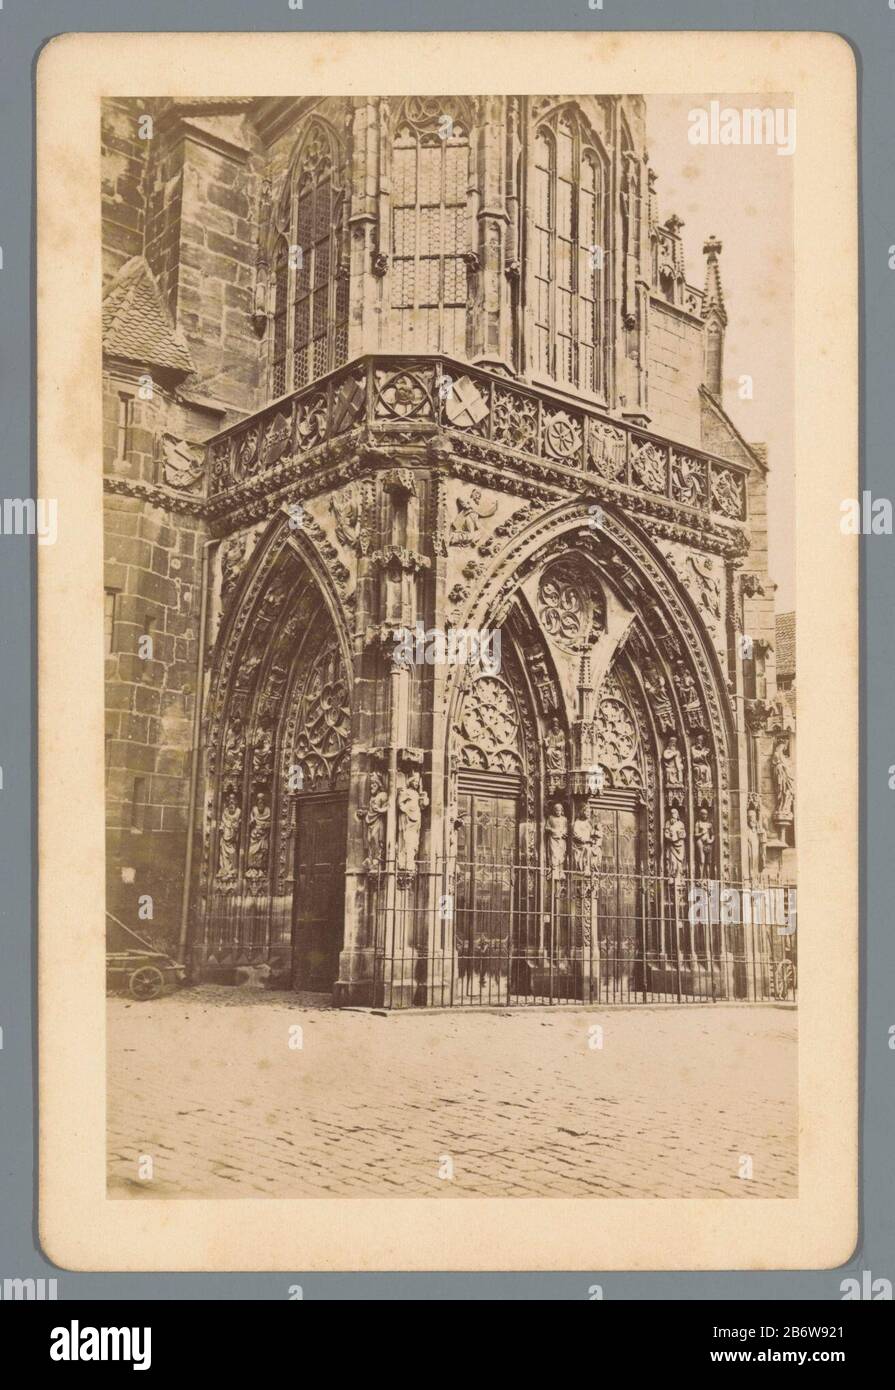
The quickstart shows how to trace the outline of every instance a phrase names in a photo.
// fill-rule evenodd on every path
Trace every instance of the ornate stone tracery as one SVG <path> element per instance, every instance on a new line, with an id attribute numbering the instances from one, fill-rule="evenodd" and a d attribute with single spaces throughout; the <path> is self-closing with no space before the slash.
<path id="1" fill-rule="evenodd" d="M 501 677 L 480 674 L 474 681 L 463 702 L 459 731 L 461 735 L 460 752 L 460 766 L 504 773 L 523 773 L 524 760 L 521 744 L 521 725 L 517 700 L 509 683 Z"/>
<path id="2" fill-rule="evenodd" d="M 641 754 L 641 741 L 636 723 L 625 699 L 624 692 L 617 681 L 608 676 L 601 687 L 595 719 L 595 730 L 593 744 L 595 760 L 608 776 L 604 784 L 612 787 L 636 787 L 642 785 Z"/>
<path id="3" fill-rule="evenodd" d="M 604 597 L 589 567 L 570 560 L 560 560 L 545 568 L 538 587 L 538 616 L 543 629 L 559 646 L 569 650 L 578 650 L 582 645 L 595 641 L 604 629 L 606 617 Z"/>
<path id="4" fill-rule="evenodd" d="M 350 741 L 350 706 L 347 681 L 338 644 L 333 639 L 321 646 L 310 667 L 294 712 L 290 714 L 287 725 L 289 767 L 301 770 L 301 790 L 335 789 L 342 785 L 347 774 L 344 756 Z"/>

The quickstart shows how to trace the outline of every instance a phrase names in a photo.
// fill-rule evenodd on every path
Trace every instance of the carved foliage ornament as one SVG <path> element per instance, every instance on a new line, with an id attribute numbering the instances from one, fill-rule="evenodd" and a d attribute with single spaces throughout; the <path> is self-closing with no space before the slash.
<path id="1" fill-rule="evenodd" d="M 534 452 L 536 446 L 538 417 L 537 402 L 532 398 L 496 387 L 493 394 L 493 438 L 516 449 Z"/>
<path id="2" fill-rule="evenodd" d="M 664 450 L 651 441 L 632 439 L 632 452 L 631 467 L 633 480 L 648 490 L 660 493 L 667 492 L 667 458 Z"/>
<path id="3" fill-rule="evenodd" d="M 712 474 L 711 487 L 712 505 L 731 519 L 742 520 L 745 516 L 745 490 L 743 481 L 731 471 L 714 467 Z"/>
<path id="4" fill-rule="evenodd" d="M 624 690 L 618 680 L 611 675 L 603 681 L 594 724 L 593 752 L 596 763 L 603 769 L 606 786 L 621 788 L 640 788 L 642 784 L 641 759 L 641 744 L 636 720 L 630 709 Z"/>

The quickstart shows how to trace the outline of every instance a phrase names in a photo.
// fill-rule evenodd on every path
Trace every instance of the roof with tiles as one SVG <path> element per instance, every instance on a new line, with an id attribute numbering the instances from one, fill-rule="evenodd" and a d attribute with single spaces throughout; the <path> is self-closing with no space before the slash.
<path id="1" fill-rule="evenodd" d="M 123 265 L 109 286 L 103 301 L 103 347 L 105 355 L 149 366 L 153 366 L 187 374 L 195 370 L 188 346 L 181 332 L 177 329 L 165 304 L 160 289 L 144 257 L 138 255 Z"/>

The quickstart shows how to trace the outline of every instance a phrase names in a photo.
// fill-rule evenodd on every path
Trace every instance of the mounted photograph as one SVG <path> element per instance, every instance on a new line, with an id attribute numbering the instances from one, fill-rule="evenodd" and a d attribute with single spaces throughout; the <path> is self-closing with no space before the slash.
<path id="1" fill-rule="evenodd" d="M 307 72 L 262 67 L 249 95 L 222 46 L 210 85 L 186 59 L 174 76 L 140 63 L 118 87 L 105 68 L 89 123 L 92 179 L 83 230 L 96 353 L 80 384 L 91 433 L 80 555 L 85 766 L 82 939 L 90 961 L 92 1189 L 121 1230 L 161 1221 L 185 1232 L 203 1203 L 260 1235 L 268 1220 L 314 1243 L 354 1228 L 361 1259 L 447 1257 L 449 1224 L 503 1223 L 491 1255 L 512 1261 L 527 1228 L 531 1259 L 544 1259 L 553 1203 L 567 1200 L 564 1228 L 612 1223 L 617 1259 L 686 1260 L 700 1201 L 713 1212 L 693 1259 L 733 1230 L 753 1262 L 773 1258 L 761 1232 L 798 1221 L 821 1192 L 805 1116 L 825 1053 L 814 1021 L 833 1007 L 849 1019 L 851 827 L 852 541 L 838 532 L 839 503 L 851 483 L 846 390 L 837 465 L 812 445 L 813 477 L 803 471 L 806 356 L 827 371 L 848 345 L 797 337 L 805 260 L 798 187 L 816 170 L 817 123 L 791 67 L 714 59 L 700 88 L 647 67 L 632 93 L 618 64 L 572 66 L 567 91 L 540 92 L 528 37 L 497 92 L 478 65 L 459 77 L 474 36 L 444 36 L 452 61 L 422 36 L 419 86 L 398 77 L 396 39 L 377 35 L 389 82 L 348 43 L 313 85 L 316 35 L 295 42 Z M 59 548 L 78 520 L 63 499 L 44 571 L 65 578 Z M 819 641 L 841 617 L 840 697 Z M 674 1256 L 648 1230 L 678 1221 Z M 836 709 L 848 734 L 832 754 L 827 724 Z M 848 1106 L 831 1070 L 827 1097 Z M 469 1244 L 452 1261 L 489 1259 Z"/>
<path id="2" fill-rule="evenodd" d="M 778 575 L 792 592 L 792 166 L 772 150 L 694 149 L 692 116 L 709 98 L 410 96 L 404 98 L 108 99 L 103 109 L 107 905 L 110 955 L 110 1185 L 119 1196 L 146 1191 L 139 1158 L 158 1144 L 152 1187 L 189 1194 L 441 1193 L 791 1195 L 797 1190 L 795 612 L 780 611 Z M 260 998 L 308 1030 L 304 1104 L 294 1111 L 289 1052 L 257 1088 L 196 1072 L 196 1044 L 230 1048 Z M 754 391 L 740 398 L 725 342 L 735 315 L 736 363 L 754 360 L 760 393 L 776 364 L 775 407 L 760 412 L 778 447 L 754 438 Z M 699 258 L 688 258 L 681 215 L 662 204 L 662 172 L 650 160 L 652 122 L 677 190 L 688 168 Z M 624 1044 L 596 1073 L 579 1013 L 549 1016 L 549 1006 L 630 1011 L 599 1024 Z M 716 221 L 749 242 L 748 203 L 767 194 L 760 274 L 742 246 L 727 276 Z M 651 1100 L 653 1128 L 606 1150 L 607 1103 L 633 1118 Z M 664 1048 L 713 1065 L 690 1080 L 648 1064 Z M 332 1010 L 426 1011 L 398 1028 Z M 551 1102 L 525 1097 L 548 1059 L 559 1073 Z M 376 1063 L 374 1082 L 343 1060 L 358 1044 Z M 704 1147 L 721 1088 L 736 1109 L 717 1116 L 717 1143 Z M 427 1079 L 442 1093 L 421 1113 L 415 1096 Z M 448 1038 L 454 1055 L 444 1071 L 427 1059 Z"/>

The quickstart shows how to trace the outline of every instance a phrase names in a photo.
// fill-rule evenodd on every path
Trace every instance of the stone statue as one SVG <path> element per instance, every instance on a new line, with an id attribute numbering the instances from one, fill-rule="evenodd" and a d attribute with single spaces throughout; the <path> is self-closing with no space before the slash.
<path id="1" fill-rule="evenodd" d="M 674 729 L 674 716 L 665 680 L 661 673 L 655 669 L 646 673 L 644 678 L 646 689 L 650 697 L 650 702 L 658 723 L 661 730 L 665 732 Z"/>
<path id="2" fill-rule="evenodd" d="M 754 805 L 750 805 L 747 811 L 747 823 L 745 836 L 746 858 L 746 873 L 747 881 L 751 883 L 759 881 L 765 867 L 765 832 L 758 808 Z"/>
<path id="3" fill-rule="evenodd" d="M 397 863 L 398 869 L 411 873 L 415 871 L 418 859 L 422 825 L 422 811 L 429 803 L 428 796 L 422 787 L 419 773 L 413 771 L 397 795 L 398 825 L 398 840 Z"/>
<path id="4" fill-rule="evenodd" d="M 378 869 L 382 862 L 385 831 L 385 819 L 388 809 L 388 795 L 381 776 L 374 771 L 370 778 L 370 798 L 367 807 L 357 811 L 357 815 L 364 825 L 365 847 L 364 867 L 368 869 Z"/>
<path id="5" fill-rule="evenodd" d="M 788 742 L 781 741 L 776 744 L 772 759 L 771 766 L 776 796 L 775 815 L 778 820 L 789 820 L 793 819 L 795 787 L 791 761 L 788 755 Z"/>
<path id="6" fill-rule="evenodd" d="M 664 836 L 666 847 L 666 872 L 669 878 L 676 879 L 682 877 L 685 871 L 686 836 L 686 829 L 678 811 L 677 807 L 672 807 L 665 827 Z"/>
<path id="7" fill-rule="evenodd" d="M 696 859 L 696 870 L 698 878 L 705 878 L 710 877 L 713 865 L 713 849 L 715 841 L 714 829 L 709 818 L 708 807 L 702 806 L 694 828 L 694 844 Z"/>
<path id="8" fill-rule="evenodd" d="M 682 704 L 686 711 L 699 710 L 699 697 L 695 681 L 691 673 L 683 664 L 679 663 L 676 679 L 677 688 Z"/>
<path id="9" fill-rule="evenodd" d="M 218 875 L 222 878 L 230 878 L 236 875 L 239 843 L 239 831 L 242 813 L 234 793 L 230 792 L 225 799 L 220 819 L 218 859 Z"/>
<path id="10" fill-rule="evenodd" d="M 592 866 L 592 845 L 593 831 L 591 823 L 583 810 L 573 819 L 572 826 L 573 868 L 577 873 L 590 874 Z"/>
<path id="11" fill-rule="evenodd" d="M 352 549 L 356 546 L 359 537 L 361 521 L 361 512 L 356 490 L 350 486 L 340 497 L 334 495 L 330 500 L 330 507 L 335 523 L 335 533 L 338 540 L 347 548 Z"/>
<path id="12" fill-rule="evenodd" d="M 561 803 L 554 803 L 551 814 L 547 819 L 546 824 L 548 859 L 548 866 L 554 877 L 561 877 L 566 865 L 568 830 L 568 821 Z"/>
<path id="13" fill-rule="evenodd" d="M 256 796 L 249 817 L 249 831 L 247 855 L 247 866 L 250 871 L 258 872 L 266 870 L 269 851 L 271 824 L 271 809 L 266 793 L 260 790 Z"/>
<path id="14" fill-rule="evenodd" d="M 273 744 L 273 730 L 269 723 L 262 723 L 256 732 L 252 753 L 252 769 L 255 777 L 260 778 L 269 775 L 271 767 L 271 759 Z"/>
<path id="15" fill-rule="evenodd" d="M 710 788 L 712 784 L 712 774 L 710 764 L 711 751 L 709 747 L 704 733 L 699 733 L 696 738 L 691 748 L 691 756 L 694 784 L 700 788 Z"/>
<path id="16" fill-rule="evenodd" d="M 665 770 L 666 784 L 670 787 L 682 787 L 684 782 L 683 761 L 676 736 L 672 735 L 668 739 L 665 749 L 662 755 Z"/>
<path id="17" fill-rule="evenodd" d="M 549 731 L 545 740 L 545 756 L 548 770 L 561 772 L 565 770 L 566 764 L 566 739 L 559 722 L 558 718 L 554 717 L 551 722 Z"/>
<path id="18" fill-rule="evenodd" d="M 239 715 L 233 715 L 224 743 L 224 766 L 229 771 L 238 770 L 242 762 L 245 740 L 242 720 Z"/>

